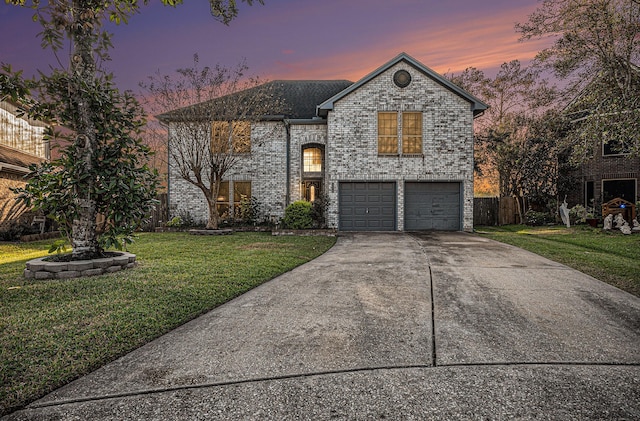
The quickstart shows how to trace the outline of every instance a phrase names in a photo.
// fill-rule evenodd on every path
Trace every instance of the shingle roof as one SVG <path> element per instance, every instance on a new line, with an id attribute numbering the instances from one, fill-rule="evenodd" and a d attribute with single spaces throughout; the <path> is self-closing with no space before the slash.
<path id="1" fill-rule="evenodd" d="M 37 164 L 46 161 L 43 159 L 0 144 L 0 170 L 12 170 L 25 173 L 30 164 Z M 2 165 L 7 164 L 9 165 Z"/>
<path id="2" fill-rule="evenodd" d="M 316 116 L 316 107 L 323 102 L 350 86 L 353 82 L 345 80 L 277 80 L 272 82 L 273 88 L 289 109 L 283 109 L 275 114 L 283 114 L 289 118 L 300 119 L 309 119 Z"/>
<path id="3" fill-rule="evenodd" d="M 310 119 L 316 117 L 316 107 L 324 101 L 350 86 L 353 82 L 345 80 L 275 80 L 242 92 L 245 96 L 253 90 L 264 89 L 269 89 L 272 96 L 280 101 L 274 101 L 275 105 L 262 115 L 271 117 L 278 116 L 291 119 Z M 160 121 L 168 121 L 186 114 L 172 111 L 156 116 Z M 199 104 L 216 103 L 230 97 L 241 94 L 236 93 Z"/>

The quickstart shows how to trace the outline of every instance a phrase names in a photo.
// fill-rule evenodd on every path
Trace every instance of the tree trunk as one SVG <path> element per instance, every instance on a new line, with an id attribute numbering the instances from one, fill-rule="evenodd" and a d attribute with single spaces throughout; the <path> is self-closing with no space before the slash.
<path id="1" fill-rule="evenodd" d="M 219 177 L 216 177 L 215 181 L 211 183 L 211 186 L 209 190 L 210 193 L 207 197 L 207 201 L 209 209 L 209 217 L 207 222 L 206 229 L 219 229 L 219 213 L 216 205 L 217 203 L 217 198 L 219 194 L 221 182 Z"/>
<path id="2" fill-rule="evenodd" d="M 93 54 L 91 31 L 92 24 L 82 16 L 91 16 L 92 11 L 87 8 L 83 0 L 73 0 L 74 13 L 73 17 L 74 23 L 71 35 L 72 44 L 70 89 L 73 94 L 76 107 L 76 135 L 75 144 L 78 155 L 78 164 L 75 169 L 77 179 L 83 184 L 74 186 L 74 202 L 77 212 L 77 218 L 72 221 L 72 237 L 73 259 L 81 260 L 93 257 L 99 250 L 96 229 L 96 204 L 91 195 L 94 184 L 94 178 L 85 176 L 92 171 L 92 154 L 96 147 L 95 127 L 92 120 L 90 94 L 86 92 L 85 86 L 93 86 L 95 82 L 95 62 Z"/>

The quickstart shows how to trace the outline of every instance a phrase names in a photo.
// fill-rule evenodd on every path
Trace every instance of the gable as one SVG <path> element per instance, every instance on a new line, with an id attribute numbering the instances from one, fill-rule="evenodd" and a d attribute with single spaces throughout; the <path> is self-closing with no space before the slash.
<path id="1" fill-rule="evenodd" d="M 399 63 L 404 62 L 420 73 L 466 101 L 470 104 L 470 109 L 475 117 L 488 108 L 488 105 L 483 102 L 437 73 L 424 65 L 405 53 L 401 54 L 337 94 L 320 104 L 317 108 L 317 114 L 322 117 L 326 117 L 329 111 L 333 110 L 334 104 L 346 96 L 362 87 Z M 397 82 L 402 84 L 402 81 Z"/>

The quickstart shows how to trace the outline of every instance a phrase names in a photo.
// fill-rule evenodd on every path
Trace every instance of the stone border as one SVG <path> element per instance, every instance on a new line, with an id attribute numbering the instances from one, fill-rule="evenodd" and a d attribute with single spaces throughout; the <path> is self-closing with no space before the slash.
<path id="1" fill-rule="evenodd" d="M 136 255 L 126 252 L 117 252 L 118 256 L 89 260 L 81 260 L 66 262 L 59 262 L 45 261 L 46 257 L 39 258 L 28 261 L 24 273 L 25 278 L 30 279 L 42 280 L 47 279 L 68 279 L 80 277 L 100 275 L 106 273 L 113 273 L 122 270 L 132 268 L 136 266 Z"/>
<path id="2" fill-rule="evenodd" d="M 278 229 L 272 231 L 272 236 L 291 236 L 295 235 L 300 236 L 330 236 L 334 237 L 338 235 L 337 230 L 327 229 L 308 229 L 304 230 L 284 229 Z"/>
<path id="3" fill-rule="evenodd" d="M 233 234 L 234 231 L 231 229 L 192 229 L 187 232 L 192 235 L 229 235 Z"/>

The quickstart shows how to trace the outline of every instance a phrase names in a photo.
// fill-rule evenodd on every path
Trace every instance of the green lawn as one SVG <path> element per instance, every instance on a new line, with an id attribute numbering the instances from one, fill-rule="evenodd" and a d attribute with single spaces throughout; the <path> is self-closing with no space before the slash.
<path id="1" fill-rule="evenodd" d="M 128 249 L 138 256 L 139 266 L 135 269 L 112 274 L 80 279 L 57 281 L 40 281 L 26 280 L 21 276 L 27 260 L 46 255 L 51 241 L 23 244 L 0 243 L 0 415 L 10 412 L 79 377 L 266 281 L 322 254 L 336 242 L 334 237 L 273 236 L 263 233 L 237 233 L 227 236 L 194 236 L 182 233 L 144 234 Z"/>
<path id="2" fill-rule="evenodd" d="M 498 241 L 514 245 L 574 268 L 635 295 L 640 297 L 640 234 L 623 235 L 618 231 L 607 232 L 600 229 L 582 225 L 569 228 L 559 226 L 549 227 L 531 227 L 520 225 L 497 227 L 476 227 L 476 233 Z"/>

